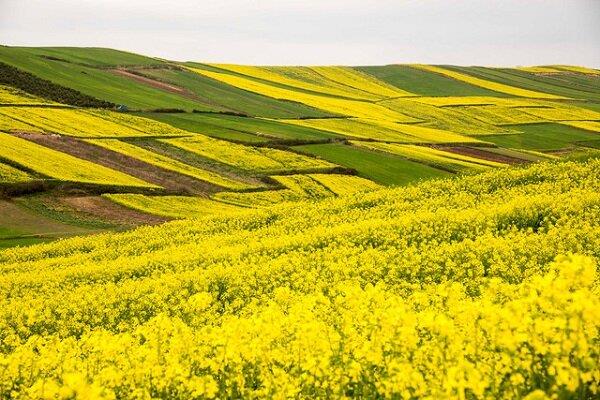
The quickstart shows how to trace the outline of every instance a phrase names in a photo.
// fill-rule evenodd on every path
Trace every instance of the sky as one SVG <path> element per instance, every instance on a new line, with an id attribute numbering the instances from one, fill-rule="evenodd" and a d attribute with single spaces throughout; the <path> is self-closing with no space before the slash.
<path id="1" fill-rule="evenodd" d="M 0 44 L 30 46 L 86 46 L 115 48 L 180 61 L 220 62 L 262 65 L 375 65 L 397 63 L 417 63 L 496 66 L 517 66 L 555 64 L 569 64 L 600 68 L 600 0 L 342 0 L 257 0 L 253 1 L 231 0 L 210 1 L 206 0 L 0 0 Z"/>

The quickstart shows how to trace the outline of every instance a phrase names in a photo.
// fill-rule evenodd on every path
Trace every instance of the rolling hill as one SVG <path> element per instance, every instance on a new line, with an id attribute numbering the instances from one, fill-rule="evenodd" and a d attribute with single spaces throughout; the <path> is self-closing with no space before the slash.
<path id="1" fill-rule="evenodd" d="M 0 349 L 0 398 L 135 399 L 318 398 L 596 399 L 600 394 L 600 263 L 600 70 L 560 65 L 510 68 L 462 67 L 447 65 L 330 66 L 254 66 L 170 61 L 104 48 L 30 48 L 0 46 Z"/>
<path id="2" fill-rule="evenodd" d="M 0 246 L 6 247 L 88 232 L 127 229 L 138 224 L 159 223 L 169 219 L 237 212 L 305 199 L 319 199 L 386 186 L 399 185 L 554 159 L 573 152 L 593 151 L 600 145 L 600 71 L 577 67 L 553 66 L 508 69 L 502 68 L 408 65 L 343 67 L 339 66 L 268 67 L 169 61 L 111 49 L 91 48 L 33 48 L 0 46 L 0 187 L 3 208 L 20 211 L 1 223 Z M 19 221 L 35 217 L 52 222 L 52 233 L 41 225 L 39 229 Z"/>

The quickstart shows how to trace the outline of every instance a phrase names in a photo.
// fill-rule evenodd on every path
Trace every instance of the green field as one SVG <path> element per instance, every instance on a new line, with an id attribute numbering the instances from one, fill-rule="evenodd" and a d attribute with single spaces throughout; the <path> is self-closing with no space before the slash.
<path id="1" fill-rule="evenodd" d="M 532 124 L 513 126 L 514 128 L 524 132 L 519 134 L 503 135 L 490 135 L 485 137 L 485 140 L 494 143 L 499 146 L 504 147 L 531 150 L 559 150 L 574 145 L 574 143 L 581 142 L 585 145 L 588 141 L 592 142 L 600 139 L 600 135 L 565 125 L 559 124 L 546 123 L 544 124 Z"/>
<path id="2" fill-rule="evenodd" d="M 81 47 L 38 47 L 34 48 L 30 47 L 12 47 L 9 49 L 4 49 L 8 52 L 15 51 L 15 54 L 27 55 L 31 57 L 41 57 L 52 58 L 75 64 L 80 64 L 97 67 L 132 66 L 150 66 L 167 65 L 163 61 L 153 58 L 129 52 L 107 48 Z"/>
<path id="3" fill-rule="evenodd" d="M 595 101 L 600 101 L 600 85 L 598 84 L 599 76 L 589 76 L 582 74 L 560 74 L 556 76 L 539 75 L 512 69 L 508 69 L 477 67 L 466 67 L 448 66 L 448 69 L 465 73 L 469 75 L 496 82 L 510 85 L 530 90 L 534 90 L 575 99 L 587 99 Z"/>
<path id="4" fill-rule="evenodd" d="M 178 69 L 137 69 L 145 75 L 187 89 L 202 101 L 216 109 L 224 111 L 231 111 L 259 117 L 276 118 L 317 117 L 331 115 L 320 110 L 298 103 L 279 100 L 242 90 L 228 85 L 224 85 L 220 82 L 186 70 Z"/>
<path id="5" fill-rule="evenodd" d="M 140 115 L 161 121 L 191 132 L 195 132 L 227 140 L 247 142 L 261 142 L 275 140 L 303 141 L 324 140 L 341 137 L 330 132 L 263 119 L 214 114 L 196 113 L 179 113 L 175 114 L 159 113 L 144 113 Z"/>
<path id="6" fill-rule="evenodd" d="M 322 145 L 313 145 L 295 146 L 297 150 L 320 157 L 331 162 L 356 170 L 359 176 L 370 179 L 376 182 L 387 185 L 401 185 L 416 181 L 446 176 L 451 175 L 444 171 L 415 162 L 390 154 L 383 153 L 341 144 L 326 144 Z"/>
<path id="7" fill-rule="evenodd" d="M 357 67 L 358 70 L 368 73 L 381 80 L 405 90 L 423 96 L 492 96 L 505 97 L 504 94 L 492 91 L 451 79 L 441 75 L 426 71 L 421 70 L 414 68 L 409 65 L 389 65 L 385 66 L 371 66 Z"/>
<path id="8" fill-rule="evenodd" d="M 133 108 L 158 108 L 169 107 L 189 109 L 216 110 L 220 109 L 212 106 L 188 99 L 184 97 L 151 87 L 121 76 L 116 75 L 108 70 L 74 63 L 44 58 L 44 52 L 36 49 L 0 47 L 0 61 L 11 65 L 58 84 L 72 88 L 91 96 L 118 104 L 123 104 Z"/>
<path id="9" fill-rule="evenodd" d="M 463 67 L 419 64 L 375 66 L 258 66 L 163 60 L 113 49 L 56 47 L 34 48 L 0 46 L 0 399 L 450 399 L 592 400 L 600 396 L 600 71 L 574 66 L 536 66 L 517 68 Z M 120 16 L 135 26 L 137 19 L 157 17 L 146 6 L 136 15 Z"/>
<path id="10" fill-rule="evenodd" d="M 54 211 L 47 217 L 79 227 L 84 214 L 107 229 L 163 222 L 167 218 L 220 213 L 221 207 L 205 212 L 214 200 L 266 208 L 285 202 L 324 197 L 309 195 L 298 189 L 303 181 L 307 193 L 316 189 L 307 183 L 321 179 L 332 195 L 345 195 L 380 184 L 397 186 L 452 175 L 477 173 L 485 169 L 538 162 L 559 157 L 582 157 L 586 149 L 597 147 L 600 135 L 594 132 L 600 120 L 598 76 L 593 70 L 568 67 L 533 67 L 524 69 L 411 65 L 359 66 L 258 66 L 169 61 L 106 48 L 39 47 L 0 47 L 0 121 L 1 155 L 0 186 L 3 196 L 27 204 L 40 216 L 47 205 Z M 37 238 L 18 236 L 11 244 L 35 242 Z M 18 223 L 4 226 L 18 231 Z M 36 195 L 46 199 L 41 207 Z"/>
<path id="11" fill-rule="evenodd" d="M 96 227 L 83 225 L 78 221 L 68 218 L 65 213 L 49 215 L 48 207 L 40 206 L 35 199 L 25 199 L 14 202 L 0 200 L 0 213 L 3 217 L 0 221 L 0 249 L 17 246 L 25 246 L 55 240 L 62 237 L 94 233 L 100 230 Z"/>

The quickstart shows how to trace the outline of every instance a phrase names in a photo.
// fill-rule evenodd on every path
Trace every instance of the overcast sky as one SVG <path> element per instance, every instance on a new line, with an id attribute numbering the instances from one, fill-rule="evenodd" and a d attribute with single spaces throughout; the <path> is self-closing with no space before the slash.
<path id="1" fill-rule="evenodd" d="M 398 63 L 425 63 L 506 66 L 552 64 L 575 64 L 600 68 L 600 0 L 381 0 L 377 1 L 361 0 L 264 0 L 260 1 L 224 0 L 215 1 L 201 0 L 0 0 L 0 44 L 36 46 L 96 46 L 116 48 L 176 60 L 286 65 L 309 64 L 335 64 L 358 65 Z"/>

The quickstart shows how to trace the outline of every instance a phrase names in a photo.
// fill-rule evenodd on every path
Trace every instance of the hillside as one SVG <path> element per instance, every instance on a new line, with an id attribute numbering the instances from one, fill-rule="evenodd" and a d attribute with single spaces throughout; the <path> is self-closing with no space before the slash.
<path id="1" fill-rule="evenodd" d="M 335 197 L 385 186 L 401 186 L 422 181 L 556 159 L 574 153 L 593 153 L 600 144 L 600 71 L 570 66 L 495 68 L 417 65 L 359 66 L 308 66 L 278 67 L 176 62 L 110 49 L 92 48 L 33 48 L 0 46 L 0 210 L 9 217 L 0 222 L 0 247 L 34 243 L 68 236 L 127 229 L 136 226 L 204 215 L 227 215 L 287 202 Z"/>
<path id="2" fill-rule="evenodd" d="M 0 341 L 1 345 L 0 398 L 183 398 L 407 398 L 598 398 L 600 299 L 597 266 L 600 256 L 600 160 L 576 161 L 549 162 L 399 188 L 385 188 L 317 202 L 303 201 L 225 216 L 179 221 L 117 234 L 107 234 L 0 252 Z"/>

